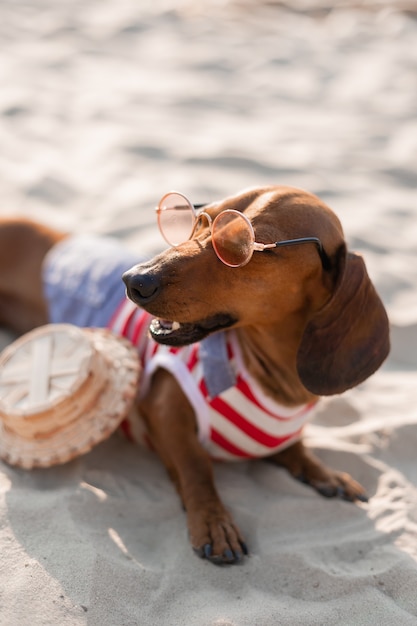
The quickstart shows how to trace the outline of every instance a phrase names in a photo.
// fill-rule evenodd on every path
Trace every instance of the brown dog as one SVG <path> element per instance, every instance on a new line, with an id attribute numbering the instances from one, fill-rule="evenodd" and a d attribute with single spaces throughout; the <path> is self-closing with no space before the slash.
<path id="1" fill-rule="evenodd" d="M 389 352 L 388 320 L 384 308 L 369 279 L 362 258 L 347 251 L 340 222 L 331 210 L 315 196 L 293 188 L 269 187 L 251 190 L 203 208 L 207 217 L 199 221 L 190 239 L 127 271 L 124 276 L 129 298 L 157 319 L 151 325 L 151 336 L 158 342 L 176 347 L 200 341 L 209 335 L 234 333 L 248 377 L 255 380 L 267 399 L 291 410 L 314 403 L 320 395 L 338 394 L 362 382 L 379 367 Z M 221 501 L 214 485 L 211 458 L 199 439 L 194 405 L 171 372 L 163 367 L 157 367 L 139 401 L 150 439 L 176 486 L 186 511 L 192 546 L 199 555 L 217 563 L 236 563 L 247 551 L 242 535 Z M 26 221 L 0 220 L 0 324 L 20 333 L 50 321 L 42 281 L 42 268 L 45 256 L 65 235 Z M 269 455 L 269 459 L 327 497 L 336 496 L 349 500 L 367 500 L 363 488 L 348 475 L 327 468 L 302 444 L 299 434 Z M 235 219 L 235 212 L 243 213 L 253 227 L 257 242 L 274 245 L 254 247 L 240 267 L 226 263 L 234 226 L 227 228 L 227 241 L 221 238 L 225 220 L 215 218 L 225 212 Z"/>

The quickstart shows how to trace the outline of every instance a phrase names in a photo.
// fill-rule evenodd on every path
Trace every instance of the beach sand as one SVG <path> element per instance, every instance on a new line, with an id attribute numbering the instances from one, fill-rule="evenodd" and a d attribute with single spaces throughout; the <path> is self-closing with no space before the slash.
<path id="1" fill-rule="evenodd" d="M 60 228 L 114 235 L 142 257 L 163 249 L 152 207 L 170 189 L 180 190 L 197 203 L 219 199 L 248 186 L 279 183 L 305 188 L 321 196 L 341 218 L 350 248 L 363 253 L 370 274 L 388 310 L 392 326 L 392 353 L 382 368 L 360 387 L 322 402 L 315 420 L 306 430 L 310 446 L 331 466 L 351 472 L 372 496 L 368 504 L 357 505 L 321 498 L 283 472 L 262 462 L 216 465 L 217 488 L 241 527 L 251 551 L 243 565 L 221 568 L 199 559 L 191 552 L 181 505 L 158 459 L 115 434 L 87 455 L 61 467 L 27 472 L 0 463 L 0 625 L 5 626 L 133 626 L 253 626 L 416 625 L 417 617 L 417 6 L 415 2 L 375 1 L 259 3 L 253 1 L 196 3 L 190 0 L 132 3 L 125 0 L 19 1 L 0 4 L 0 215 L 29 215 Z M 2 330 L 0 342 L 3 347 L 12 337 Z"/>

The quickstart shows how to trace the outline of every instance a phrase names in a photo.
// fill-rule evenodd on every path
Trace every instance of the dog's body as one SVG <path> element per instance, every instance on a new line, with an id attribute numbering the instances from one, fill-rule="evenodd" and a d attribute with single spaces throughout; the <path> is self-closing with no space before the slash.
<path id="1" fill-rule="evenodd" d="M 228 207 L 245 213 L 254 226 L 257 241 L 268 242 L 301 237 L 319 237 L 331 264 L 325 269 L 313 245 L 276 249 L 254 255 L 247 265 L 237 268 L 226 267 L 214 254 L 209 231 L 134 267 L 123 275 L 129 297 L 152 317 L 129 309 L 131 318 L 160 319 L 151 323 L 151 336 L 162 345 L 161 351 L 147 347 L 141 354 L 152 352 L 153 364 L 147 368 L 146 386 L 139 394 L 139 406 L 150 440 L 174 481 L 186 510 L 191 542 L 198 554 L 220 564 L 238 561 L 246 550 L 243 538 L 220 499 L 213 482 L 211 454 L 218 457 L 219 448 L 204 448 L 201 421 L 195 419 L 201 397 L 212 403 L 230 390 L 229 369 L 236 380 L 255 381 L 254 407 L 260 404 L 258 390 L 262 391 L 270 423 L 283 418 L 287 431 L 269 447 L 258 447 L 259 456 L 265 456 L 324 495 L 363 500 L 365 490 L 348 475 L 328 469 L 304 447 L 299 435 L 304 419 L 296 419 L 322 395 L 338 394 L 366 379 L 379 367 L 389 352 L 388 322 L 385 310 L 368 277 L 361 257 L 347 252 L 342 229 L 336 216 L 314 195 L 281 186 L 250 190 L 204 208 L 213 217 Z M 45 284 L 45 269 L 61 246 L 65 249 L 70 237 L 31 222 L 4 219 L 0 221 L 0 323 L 20 334 L 44 323 L 62 321 L 85 324 L 83 319 L 60 318 L 61 295 L 54 295 L 58 313 L 52 313 L 51 296 Z M 200 393 L 198 403 L 190 389 L 190 377 L 183 388 L 171 360 L 174 352 L 184 353 L 182 346 L 192 344 L 191 351 L 207 351 L 214 364 L 214 393 L 199 381 L 192 383 Z M 100 322 L 124 334 L 131 324 L 120 325 L 125 305 L 116 306 L 123 298 L 123 283 L 114 287 L 105 280 L 106 290 L 99 290 L 97 300 L 100 310 L 114 297 L 116 312 L 108 310 Z M 268 430 L 260 413 L 261 424 L 250 424 L 251 433 Z M 295 417 L 294 427 L 288 431 L 287 417 Z M 223 354 L 233 352 L 231 369 Z M 228 437 L 237 424 L 232 421 L 225 431 Z M 206 435 L 215 431 L 215 427 L 206 423 Z M 118 262 L 122 268 L 125 258 L 115 253 Z M 127 256 L 125 270 L 133 263 Z M 105 255 L 107 260 L 114 255 L 109 250 Z M 278 414 L 268 409 L 279 406 Z"/>

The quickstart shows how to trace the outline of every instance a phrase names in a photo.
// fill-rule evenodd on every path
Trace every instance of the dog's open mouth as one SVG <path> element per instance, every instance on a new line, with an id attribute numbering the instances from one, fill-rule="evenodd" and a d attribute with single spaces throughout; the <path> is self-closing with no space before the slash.
<path id="1" fill-rule="evenodd" d="M 190 344 L 201 340 L 209 334 L 229 327 L 235 323 L 237 320 L 228 314 L 221 313 L 195 323 L 182 323 L 175 321 L 170 321 L 165 319 L 155 318 L 152 321 L 149 328 L 152 338 L 159 343 L 174 346 L 181 346 Z"/>

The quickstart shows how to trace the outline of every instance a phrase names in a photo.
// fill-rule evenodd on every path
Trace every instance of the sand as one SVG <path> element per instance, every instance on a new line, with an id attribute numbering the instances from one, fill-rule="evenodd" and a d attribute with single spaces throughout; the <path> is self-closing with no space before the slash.
<path id="1" fill-rule="evenodd" d="M 177 188 L 197 203 L 218 199 L 248 186 L 275 183 L 300 186 L 320 195 L 340 216 L 351 248 L 364 254 L 369 272 L 387 307 L 392 326 L 392 353 L 380 371 L 358 388 L 323 402 L 314 422 L 307 429 L 310 444 L 327 463 L 352 473 L 369 490 L 370 503 L 358 506 L 322 498 L 277 469 L 260 462 L 217 465 L 215 471 L 219 491 L 241 527 L 250 548 L 250 557 L 240 566 L 219 568 L 197 558 L 189 546 L 183 510 L 161 464 L 152 453 L 137 449 L 117 434 L 75 462 L 49 470 L 26 472 L 0 463 L 0 624 L 6 626 L 131 626 L 260 626 L 417 625 L 417 241 L 417 6 L 415 2 L 363 1 L 224 2 L 196 3 L 190 0 L 132 3 L 125 0 L 19 1 L 0 4 L 0 214 L 26 214 L 65 229 L 114 235 L 143 257 L 164 247 L 155 227 L 153 208 L 162 193 Z M 3 347 L 12 337 L 2 330 L 0 340 Z"/>

